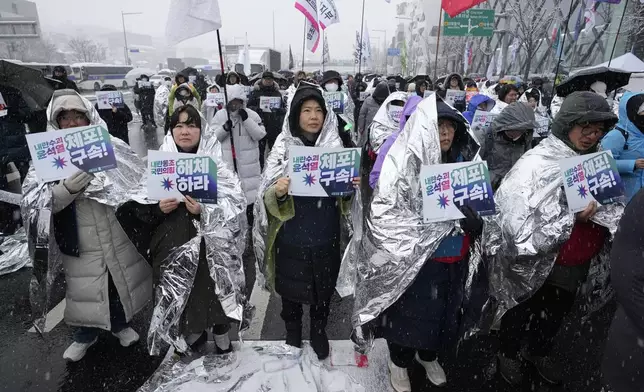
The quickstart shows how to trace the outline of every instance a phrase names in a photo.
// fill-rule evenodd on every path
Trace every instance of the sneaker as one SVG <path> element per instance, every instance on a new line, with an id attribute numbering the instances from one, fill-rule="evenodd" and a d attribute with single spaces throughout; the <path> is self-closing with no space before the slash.
<path id="1" fill-rule="evenodd" d="M 324 322 L 316 321 L 311 320 L 310 339 L 310 344 L 314 350 L 317 355 L 319 360 L 322 361 L 328 358 L 330 351 L 330 347 L 328 338 L 326 332 L 326 319 Z"/>
<path id="2" fill-rule="evenodd" d="M 97 342 L 98 338 L 95 338 L 92 342 L 86 343 L 73 342 L 65 351 L 63 355 L 63 358 L 68 361 L 75 362 L 80 361 L 85 355 L 88 349 Z"/>
<path id="3" fill-rule="evenodd" d="M 443 369 L 437 360 L 429 362 L 421 360 L 417 353 L 416 356 L 416 361 L 420 363 L 426 371 L 427 377 L 432 384 L 439 387 L 445 385 L 447 382 L 445 373 Z"/>
<path id="4" fill-rule="evenodd" d="M 119 339 L 121 346 L 128 347 L 138 342 L 139 340 L 139 336 L 132 328 L 128 327 L 116 333 L 112 333 L 113 336 Z"/>
<path id="5" fill-rule="evenodd" d="M 222 355 L 230 353 L 233 351 L 232 344 L 228 334 L 224 334 L 220 335 L 214 335 L 215 345 L 215 351 L 216 355 Z"/>
<path id="6" fill-rule="evenodd" d="M 522 367 L 522 363 L 519 359 L 515 359 L 509 358 L 501 354 L 498 354 L 497 357 L 499 368 L 498 368 L 503 379 L 511 385 L 518 385 L 522 383 L 523 377 Z"/>
<path id="7" fill-rule="evenodd" d="M 524 349 L 522 352 L 522 357 L 527 361 L 531 363 L 535 367 L 542 378 L 547 382 L 554 385 L 558 385 L 562 382 L 561 365 L 547 356 L 545 357 L 533 356 L 527 353 Z"/>
<path id="8" fill-rule="evenodd" d="M 402 368 L 397 366 L 390 360 L 389 361 L 390 381 L 393 388 L 396 392 L 411 392 L 411 385 L 407 370 L 406 368 Z"/>

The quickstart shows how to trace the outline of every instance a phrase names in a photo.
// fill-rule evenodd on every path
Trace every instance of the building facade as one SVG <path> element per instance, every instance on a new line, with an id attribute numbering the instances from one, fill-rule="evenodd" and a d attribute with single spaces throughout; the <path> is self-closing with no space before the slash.
<path id="1" fill-rule="evenodd" d="M 41 32 L 38 11 L 35 3 L 23 0 L 0 0 L 0 53 L 2 53 L 2 57 L 22 59 L 28 49 L 41 42 Z"/>

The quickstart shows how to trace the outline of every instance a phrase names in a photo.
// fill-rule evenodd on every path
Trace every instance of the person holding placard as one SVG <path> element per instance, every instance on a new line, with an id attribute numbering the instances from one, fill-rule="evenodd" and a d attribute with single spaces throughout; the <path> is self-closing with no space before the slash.
<path id="1" fill-rule="evenodd" d="M 617 167 L 626 187 L 626 196 L 629 201 L 644 185 L 644 93 L 632 93 L 630 92 L 625 94 L 620 101 L 619 106 L 619 121 L 615 128 L 610 131 L 602 141 L 602 147 L 611 151 L 617 163 Z"/>
<path id="2" fill-rule="evenodd" d="M 95 107 L 100 116 L 107 125 L 108 130 L 111 135 L 122 140 L 129 145 L 129 134 L 128 123 L 133 120 L 132 112 L 131 111 L 127 104 L 123 103 L 123 107 L 119 108 L 114 106 L 109 109 L 99 109 L 98 102 Z M 114 85 L 106 84 L 101 89 L 101 91 L 118 91 Z"/>
<path id="3" fill-rule="evenodd" d="M 471 98 L 468 104 L 467 111 L 463 112 L 463 115 L 471 125 L 476 111 L 482 111 L 487 112 L 491 111 L 494 107 L 496 103 L 494 99 L 486 95 L 482 94 L 477 94 Z"/>
<path id="4" fill-rule="evenodd" d="M 112 170 L 117 172 L 109 185 L 104 185 L 110 178 L 103 173 L 92 175 L 80 170 L 59 183 L 41 183 L 35 177 L 36 173 L 32 168 L 23 186 L 23 210 L 30 213 L 24 218 L 28 234 L 30 225 L 38 219 L 39 214 L 51 207 L 52 224 L 50 237 L 55 238 L 55 247 L 49 246 L 47 254 L 47 268 L 54 268 L 62 261 L 66 284 L 66 295 L 65 320 L 67 324 L 76 327 L 72 343 L 62 355 L 66 360 L 76 362 L 83 358 L 90 347 L 96 343 L 101 330 L 110 330 L 124 348 L 130 346 L 139 341 L 139 336 L 129 325 L 130 319 L 145 307 L 152 294 L 152 278 L 150 266 L 139 253 L 121 226 L 115 214 L 115 206 L 126 198 L 144 172 L 143 164 L 130 148 L 118 139 L 113 139 L 112 144 L 117 160 L 123 166 Z M 54 93 L 48 109 L 50 125 L 54 130 L 93 125 L 105 125 L 92 105 L 73 90 L 59 90 Z"/>
<path id="5" fill-rule="evenodd" d="M 594 200 L 584 210 L 575 214 L 570 211 L 564 189 L 559 161 L 597 152 L 601 138 L 618 121 L 605 99 L 596 94 L 588 92 L 575 92 L 567 97 L 554 121 L 551 134 L 538 145 L 523 155 L 507 174 L 495 194 L 498 216 L 486 221 L 483 248 L 489 263 L 490 279 L 490 293 L 496 304 L 494 324 L 500 322 L 500 352 L 497 357 L 501 376 L 512 385 L 520 385 L 523 378 L 522 361 L 532 364 L 545 381 L 556 384 L 562 380 L 562 366 L 550 356 L 554 341 L 564 319 L 570 312 L 578 292 L 585 282 L 589 282 L 584 292 L 595 294 L 587 299 L 597 302 L 588 305 L 588 309 L 596 309 L 605 302 L 608 283 L 608 260 L 604 257 L 623 211 L 623 204 L 619 202 L 598 206 Z M 525 337 L 529 345 L 523 350 L 521 344 Z"/>
<path id="6" fill-rule="evenodd" d="M 214 337 L 216 354 L 231 353 L 232 347 L 228 334 L 232 318 L 240 322 L 241 310 L 247 305 L 241 256 L 245 247 L 246 211 L 245 198 L 231 166 L 227 166 L 222 158 L 218 141 L 198 111 L 188 104 L 176 110 L 170 121 L 171 134 L 166 135 L 160 151 L 208 156 L 215 161 L 217 169 L 217 203 L 200 203 L 185 194 L 185 203 L 173 198 L 146 205 L 131 202 L 127 206 L 151 234 L 151 240 L 147 246 L 153 267 L 153 282 L 156 289 L 155 308 L 150 329 L 151 353 L 155 355 L 159 349 L 157 341 L 164 340 L 172 345 L 185 359 L 194 359 L 194 354 L 200 354 L 208 338 L 207 331 L 212 330 Z M 228 306 L 225 311 L 222 304 L 225 300 Z M 176 308 L 178 302 L 185 304 Z M 218 297 L 217 286 L 221 291 Z"/>
<path id="7" fill-rule="evenodd" d="M 223 105 L 219 105 L 213 104 L 216 102 L 211 102 L 207 99 L 203 101 L 201 108 L 201 113 L 205 118 L 208 124 L 210 124 L 213 118 L 217 111 L 223 108 Z M 208 87 L 208 94 L 219 94 L 220 90 L 218 85 L 213 84 Z"/>
<path id="8" fill-rule="evenodd" d="M 175 110 L 175 106 L 180 106 L 186 103 L 176 103 L 177 100 L 181 100 L 177 93 L 178 88 L 187 87 L 191 94 L 179 94 L 186 97 L 187 97 L 189 102 L 198 110 L 200 109 L 201 101 L 200 96 L 195 86 L 189 82 L 189 75 L 182 69 L 175 77 L 175 83 L 170 90 L 168 101 L 168 119 Z M 169 125 L 168 121 L 165 128 Z"/>
<path id="9" fill-rule="evenodd" d="M 342 90 L 343 82 L 341 75 L 337 71 L 329 70 L 324 73 L 320 84 L 325 92 L 325 98 L 328 105 L 330 105 L 336 114 L 338 125 L 338 132 L 343 142 L 343 146 L 346 148 L 356 147 L 353 138 L 357 136 L 355 130 L 355 124 L 348 124 L 354 120 L 348 115 L 353 113 L 352 107 L 349 103 L 350 99 Z M 329 96 L 336 99 L 330 100 Z"/>
<path id="10" fill-rule="evenodd" d="M 538 123 L 536 123 L 534 111 L 527 105 L 519 102 L 515 102 L 504 109 L 494 120 L 489 131 L 478 138 L 481 145 L 480 155 L 483 160 L 487 161 L 491 183 L 493 190 L 498 189 L 504 177 L 525 152 L 531 149 L 534 129 L 538 128 Z"/>
<path id="11" fill-rule="evenodd" d="M 293 98 L 288 120 L 267 161 L 255 209 L 255 221 L 253 236 L 257 260 L 269 288 L 281 296 L 282 302 L 281 316 L 286 326 L 286 344 L 302 348 L 302 324 L 303 304 L 310 305 L 311 328 L 310 333 L 310 342 L 319 359 L 323 360 L 329 356 L 329 343 L 326 332 L 330 301 L 334 291 L 341 263 L 341 252 L 340 247 L 343 223 L 350 226 L 351 219 L 348 215 L 351 198 L 289 196 L 290 178 L 285 176 L 290 146 L 327 147 L 342 148 L 342 142 L 338 134 L 335 114 L 327 110 L 325 100 L 318 86 L 301 82 Z M 359 178 L 353 178 L 354 187 L 359 186 Z"/>
<path id="12" fill-rule="evenodd" d="M 153 108 L 154 104 L 155 90 L 151 83 L 150 83 L 148 75 L 142 74 L 134 88 L 134 92 L 139 98 L 140 109 L 142 120 L 144 126 L 149 124 L 156 127 L 154 119 Z"/>
<path id="13" fill-rule="evenodd" d="M 424 99 L 426 91 L 429 91 L 429 87 L 430 85 L 428 81 L 423 79 L 422 80 L 418 80 L 415 84 L 415 89 L 416 95 Z"/>
<path id="14" fill-rule="evenodd" d="M 263 169 L 267 144 L 269 150 L 272 148 L 282 128 L 286 111 L 278 85 L 274 80 L 273 72 L 267 71 L 262 74 L 262 79 L 255 84 L 249 98 L 247 106 L 258 114 L 262 121 L 266 130 L 266 136 L 259 141 L 259 153 L 261 166 Z"/>

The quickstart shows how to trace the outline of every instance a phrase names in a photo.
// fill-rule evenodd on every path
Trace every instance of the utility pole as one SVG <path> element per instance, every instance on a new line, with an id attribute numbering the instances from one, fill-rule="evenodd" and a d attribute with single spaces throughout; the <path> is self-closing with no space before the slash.
<path id="1" fill-rule="evenodd" d="M 387 32 L 386 30 L 378 29 L 372 29 L 373 32 L 380 32 L 384 33 L 385 46 L 384 63 L 384 69 L 383 73 L 386 74 L 387 74 L 387 65 L 388 55 L 387 50 L 389 46 L 388 47 L 387 36 Z"/>
<path id="2" fill-rule="evenodd" d="M 273 48 L 275 51 L 275 14 L 274 10 L 272 15 L 273 33 Z"/>
<path id="3" fill-rule="evenodd" d="M 509 40 L 510 31 L 509 30 L 509 14 L 505 13 L 495 15 L 499 18 L 503 18 L 503 26 L 502 30 L 494 31 L 502 34 L 502 54 L 501 52 L 502 59 L 502 63 L 501 68 L 499 71 L 499 78 L 504 78 L 507 68 L 507 64 L 509 48 L 510 43 Z"/>
<path id="4" fill-rule="evenodd" d="M 131 62 L 129 58 L 129 51 L 128 47 L 126 31 L 125 24 L 125 20 L 124 16 L 129 15 L 138 15 L 143 13 L 141 12 L 129 13 L 125 13 L 121 10 L 122 17 L 122 21 L 124 40 L 124 55 L 125 65 L 131 65 Z"/>

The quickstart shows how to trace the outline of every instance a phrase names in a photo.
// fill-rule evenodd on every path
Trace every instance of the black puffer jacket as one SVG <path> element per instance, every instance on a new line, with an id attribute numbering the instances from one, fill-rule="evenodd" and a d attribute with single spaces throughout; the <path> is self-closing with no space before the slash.
<path id="1" fill-rule="evenodd" d="M 524 153 L 528 151 L 532 146 L 533 130 L 538 127 L 535 118 L 534 112 L 529 106 L 519 102 L 515 102 L 504 109 L 499 116 L 496 117 L 488 133 L 484 135 L 476 135 L 481 144 L 481 158 L 487 161 L 491 179 L 491 183 L 494 191 L 498 188 L 503 178 Z M 518 130 L 523 131 L 522 135 L 519 139 L 515 140 L 510 139 L 505 133 L 505 131 L 513 131 Z"/>
<path id="2" fill-rule="evenodd" d="M 54 73 L 52 78 L 61 82 L 54 88 L 58 90 L 61 89 L 72 89 L 79 93 L 79 90 L 75 82 L 68 78 L 67 70 L 62 66 L 57 66 L 53 68 Z M 61 72 L 63 75 L 59 77 L 55 77 L 55 72 L 57 71 Z"/>
<path id="3" fill-rule="evenodd" d="M 615 236 L 611 253 L 611 282 L 615 291 L 618 305 L 609 334 L 604 355 L 603 372 L 614 392 L 644 392 L 644 255 L 644 244 L 641 233 L 644 229 L 644 191 L 640 190 L 626 207 Z"/>
<path id="4" fill-rule="evenodd" d="M 6 177 L 7 166 L 11 161 L 15 164 L 21 173 L 23 178 L 29 167 L 30 155 L 26 139 L 26 124 L 34 118 L 33 114 L 22 97 L 21 93 L 16 89 L 4 86 L 0 86 L 0 92 L 6 104 L 7 115 L 0 117 L 0 185 L 6 184 Z M 0 186 L 0 190 L 4 187 Z"/>
<path id="5" fill-rule="evenodd" d="M 281 131 L 286 112 L 282 98 L 278 85 L 274 82 L 271 86 L 264 86 L 260 79 L 254 86 L 249 98 L 247 106 L 250 109 L 256 112 L 261 118 L 266 130 L 268 139 L 274 142 Z M 261 97 L 280 97 L 280 108 L 267 113 L 260 109 L 260 103 Z"/>

